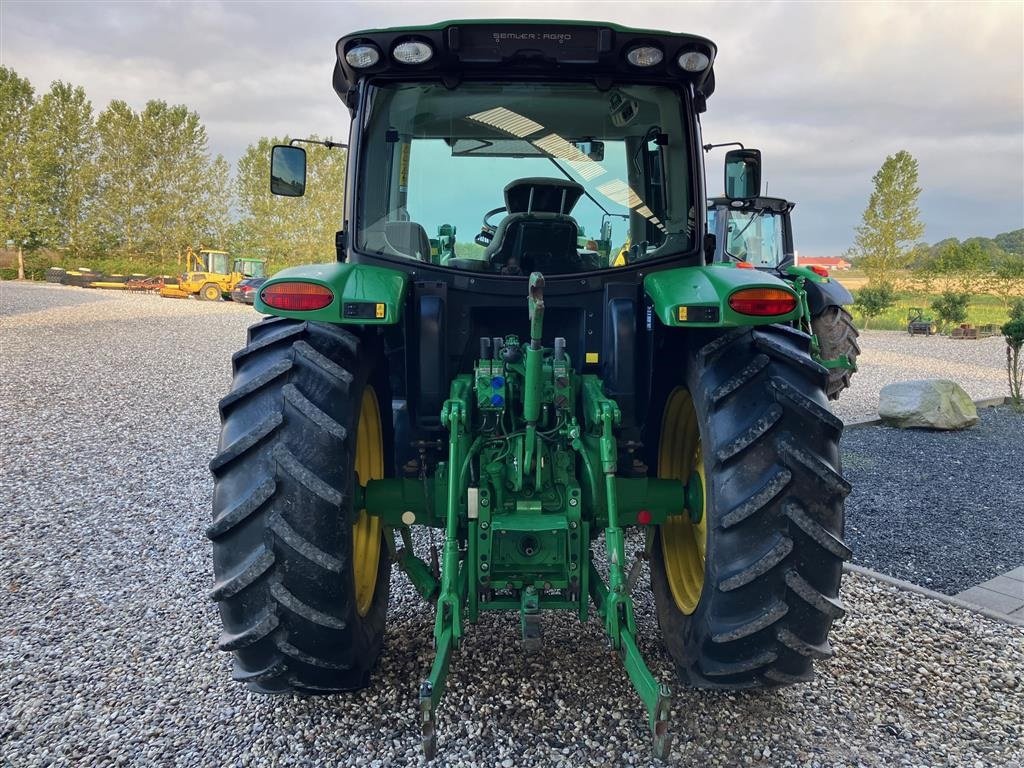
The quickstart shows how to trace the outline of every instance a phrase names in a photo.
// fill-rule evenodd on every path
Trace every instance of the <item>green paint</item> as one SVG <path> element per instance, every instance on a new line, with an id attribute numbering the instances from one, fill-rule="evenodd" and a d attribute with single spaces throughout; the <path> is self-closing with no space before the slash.
<path id="1" fill-rule="evenodd" d="M 280 271 L 260 287 L 255 303 L 255 309 L 263 314 L 322 322 L 364 325 L 392 325 L 400 322 L 408 284 L 408 275 L 399 271 L 370 265 L 335 262 L 294 267 Z M 288 311 L 268 307 L 262 300 L 262 291 L 273 284 L 293 281 L 317 284 L 329 288 L 334 295 L 333 301 L 325 308 L 313 311 Z M 372 305 L 371 310 L 378 304 L 384 304 L 384 317 L 345 317 L 343 309 L 346 304 Z"/>
<path id="2" fill-rule="evenodd" d="M 746 288 L 780 288 L 794 294 L 793 287 L 785 281 L 756 269 L 740 269 L 730 262 L 698 267 L 685 267 L 660 271 L 647 275 L 644 280 L 645 291 L 654 303 L 655 312 L 664 326 L 692 328 L 753 326 L 793 321 L 800 316 L 799 307 L 789 314 L 767 317 L 741 315 L 728 306 L 728 296 L 739 290 Z M 717 311 L 718 320 L 694 320 L 702 308 Z M 691 308 L 689 321 L 680 321 L 678 311 L 681 306 Z"/>

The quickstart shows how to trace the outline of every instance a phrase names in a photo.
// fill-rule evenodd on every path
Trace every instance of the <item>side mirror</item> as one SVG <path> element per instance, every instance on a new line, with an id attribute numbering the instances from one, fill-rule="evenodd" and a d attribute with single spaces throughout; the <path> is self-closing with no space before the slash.
<path id="1" fill-rule="evenodd" d="M 761 170 L 761 154 L 759 150 L 753 149 L 740 149 L 727 152 L 725 162 L 725 197 L 732 199 L 741 199 L 757 197 L 760 192 Z"/>
<path id="2" fill-rule="evenodd" d="M 291 197 L 298 197 L 304 195 L 306 180 L 306 153 L 303 148 L 290 145 L 276 145 L 272 148 L 270 179 L 270 187 L 272 194 Z"/>

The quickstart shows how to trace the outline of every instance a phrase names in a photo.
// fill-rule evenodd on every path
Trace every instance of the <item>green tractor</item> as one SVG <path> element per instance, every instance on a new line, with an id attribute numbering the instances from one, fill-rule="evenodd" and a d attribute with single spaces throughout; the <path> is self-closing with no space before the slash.
<path id="1" fill-rule="evenodd" d="M 846 308 L 853 303 L 853 296 L 822 267 L 796 265 L 790 214 L 796 204 L 780 198 L 758 196 L 744 199 L 717 197 L 708 200 L 708 229 L 716 238 L 715 263 L 738 261 L 775 274 L 792 285 L 799 297 L 802 312 L 798 327 L 811 335 L 811 352 L 815 360 L 829 371 L 826 394 L 833 401 L 849 386 L 860 350 L 857 340 L 859 335 L 851 315 Z M 717 145 L 704 145 L 706 149 Z"/>
<path id="2" fill-rule="evenodd" d="M 663 645 L 682 683 L 708 688 L 773 687 L 811 679 L 813 661 L 830 657 L 829 628 L 842 613 L 843 501 L 851 488 L 840 473 L 840 421 L 827 409 L 828 370 L 814 359 L 797 289 L 772 273 L 714 260 L 714 238 L 707 234 L 699 118 L 713 90 L 715 45 L 703 37 L 576 22 L 470 21 L 348 34 L 338 41 L 333 86 L 353 116 L 337 262 L 285 269 L 262 285 L 255 308 L 271 317 L 250 328 L 248 344 L 233 356 L 234 382 L 220 406 L 223 431 L 214 460 L 213 591 L 224 624 L 218 647 L 234 654 L 234 677 L 257 692 L 327 694 L 367 687 L 384 642 L 392 567 L 400 569 L 434 610 L 434 659 L 419 685 L 422 743 L 428 758 L 438 748 L 437 716 L 450 666 L 475 664 L 459 647 L 483 613 L 515 615 L 524 650 L 542 654 L 545 617 L 558 610 L 599 622 L 645 708 L 656 757 L 670 751 L 670 688 L 643 660 L 634 596 L 646 561 Z M 305 151 L 294 143 L 272 149 L 271 191 L 296 197 L 306 188 Z M 579 231 L 600 232 L 617 216 L 628 223 L 626 264 L 613 268 L 601 250 L 579 246 Z M 427 232 L 474 232 L 483 212 L 503 206 L 482 252 L 432 246 Z M 759 159 L 731 154 L 726 163 L 733 200 L 757 195 Z M 430 555 L 422 532 L 444 532 Z M 639 554 L 627 561 L 627 536 Z"/>

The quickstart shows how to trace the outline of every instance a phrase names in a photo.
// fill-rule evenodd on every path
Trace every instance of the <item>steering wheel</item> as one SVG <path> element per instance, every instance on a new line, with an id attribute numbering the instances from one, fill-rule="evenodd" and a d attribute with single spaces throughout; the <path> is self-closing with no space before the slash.
<path id="1" fill-rule="evenodd" d="M 497 225 L 488 221 L 491 217 L 499 213 L 507 211 L 505 205 L 486 212 L 483 218 L 481 231 L 474 239 L 477 244 L 486 247 L 491 243 L 496 232 Z"/>

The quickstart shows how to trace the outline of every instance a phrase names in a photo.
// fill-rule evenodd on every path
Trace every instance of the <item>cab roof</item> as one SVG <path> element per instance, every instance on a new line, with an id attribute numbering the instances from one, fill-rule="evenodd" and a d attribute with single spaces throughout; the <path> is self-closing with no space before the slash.
<path id="1" fill-rule="evenodd" d="M 706 98 L 714 92 L 714 60 L 718 49 L 712 41 L 700 36 L 662 31 L 637 29 L 601 22 L 508 19 L 504 20 L 452 20 L 426 26 L 364 30 L 343 36 L 336 45 L 337 56 L 333 79 L 335 90 L 352 112 L 356 107 L 356 83 L 364 77 L 393 80 L 440 80 L 453 87 L 464 79 L 487 79 L 511 81 L 595 80 L 601 88 L 616 83 L 693 84 L 699 112 L 704 110 Z M 390 55 L 396 45 L 409 41 L 427 43 L 433 51 L 432 58 L 421 64 L 402 64 Z M 377 47 L 381 56 L 374 65 L 356 70 L 346 59 L 346 53 L 362 43 Z M 663 54 L 660 63 L 642 68 L 627 62 L 626 53 L 638 46 L 656 46 Z M 700 52 L 708 57 L 708 67 L 696 73 L 684 70 L 676 59 L 686 52 Z"/>

